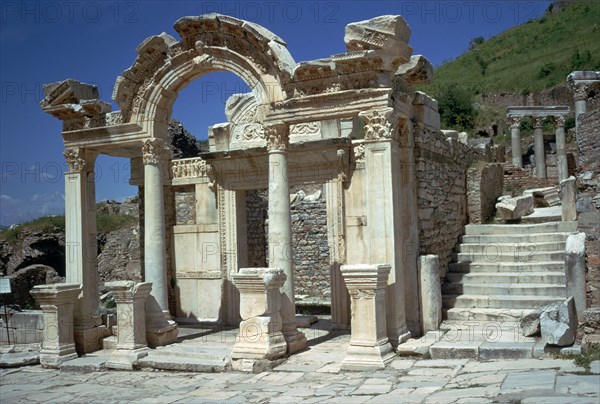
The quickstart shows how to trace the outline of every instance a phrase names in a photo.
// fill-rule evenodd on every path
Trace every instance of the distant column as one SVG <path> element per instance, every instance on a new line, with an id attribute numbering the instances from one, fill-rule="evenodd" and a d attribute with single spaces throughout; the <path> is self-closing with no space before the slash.
<path id="1" fill-rule="evenodd" d="M 576 137 L 578 140 L 579 132 L 579 116 L 587 112 L 587 87 L 583 84 L 576 84 L 573 87 L 574 93 L 575 115 L 576 133 Z"/>
<path id="2" fill-rule="evenodd" d="M 561 116 L 554 116 L 555 133 L 556 145 L 557 149 L 558 171 L 558 178 L 559 182 L 568 178 L 569 175 L 568 170 L 568 165 L 566 153 L 566 144 L 564 124 L 565 122 L 565 117 L 561 115 Z"/>
<path id="3" fill-rule="evenodd" d="M 511 123 L 511 136 L 512 158 L 512 165 L 516 167 L 522 168 L 522 156 L 521 145 L 520 126 L 522 117 L 518 116 L 508 116 Z"/>
<path id="4" fill-rule="evenodd" d="M 541 178 L 546 178 L 545 150 L 544 145 L 543 133 L 542 126 L 543 128 L 544 117 L 533 117 L 534 129 L 535 151 L 536 173 L 536 177 Z"/>

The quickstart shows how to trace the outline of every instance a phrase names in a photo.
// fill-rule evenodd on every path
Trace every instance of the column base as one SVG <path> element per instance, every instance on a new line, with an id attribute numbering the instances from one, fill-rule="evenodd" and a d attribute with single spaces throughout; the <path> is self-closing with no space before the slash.
<path id="1" fill-rule="evenodd" d="M 287 354 L 290 355 L 300 351 L 307 347 L 307 340 L 303 332 L 298 331 L 295 326 L 292 328 L 287 330 L 283 330 L 283 335 L 287 344 Z"/>
<path id="2" fill-rule="evenodd" d="M 231 355 L 232 359 L 259 359 L 272 360 L 283 357 L 286 353 L 287 349 L 287 344 L 283 335 L 280 331 L 272 332 L 267 331 L 273 327 L 270 317 L 256 317 L 249 320 L 242 321 L 240 325 L 240 332 L 238 336 Z"/>
<path id="3" fill-rule="evenodd" d="M 40 352 L 40 362 L 41 366 L 45 368 L 49 368 L 58 369 L 62 363 L 78 358 L 74 343 L 63 347 L 64 348 L 59 349 L 49 349 L 43 348 Z"/>
<path id="4" fill-rule="evenodd" d="M 406 331 L 395 333 L 392 337 L 388 336 L 388 338 L 389 342 L 393 348 L 395 348 L 399 345 L 411 338 L 411 334 L 410 332 L 405 330 Z"/>
<path id="5" fill-rule="evenodd" d="M 379 344 L 374 346 L 365 346 L 351 345 L 348 347 L 346 356 L 341 364 L 341 370 L 358 371 L 367 371 L 384 369 L 387 364 L 393 360 L 395 356 L 390 343 L 386 339 Z"/>
<path id="6" fill-rule="evenodd" d="M 74 325 L 74 339 L 77 352 L 81 354 L 86 353 L 91 353 L 102 349 L 102 341 L 106 334 L 106 326 L 103 325 L 99 326 L 80 326 Z"/>
<path id="7" fill-rule="evenodd" d="M 275 360 L 259 359 L 250 359 L 245 358 L 241 359 L 232 359 L 232 370 L 237 371 L 252 373 L 260 373 L 271 370 L 277 366 L 285 362 L 286 358 L 280 358 Z"/>
<path id="8" fill-rule="evenodd" d="M 105 363 L 105 366 L 112 369 L 133 370 L 138 360 L 148 355 L 150 350 L 147 346 L 142 348 L 134 349 L 130 350 L 126 349 L 117 349 L 112 355 L 110 360 Z"/>
<path id="9" fill-rule="evenodd" d="M 178 329 L 177 324 L 170 319 L 170 315 L 166 314 L 161 311 L 156 312 L 146 312 L 146 337 L 147 343 L 150 348 L 154 348 L 161 346 L 168 345 L 177 341 Z"/>

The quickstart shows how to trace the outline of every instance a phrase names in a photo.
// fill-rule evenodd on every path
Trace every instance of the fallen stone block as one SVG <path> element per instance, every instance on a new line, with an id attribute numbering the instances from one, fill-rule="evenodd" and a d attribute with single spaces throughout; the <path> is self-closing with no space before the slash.
<path id="1" fill-rule="evenodd" d="M 526 337 L 534 336 L 539 335 L 540 331 L 540 312 L 532 312 L 522 318 L 520 322 L 520 327 L 522 331 L 522 335 Z"/>
<path id="2" fill-rule="evenodd" d="M 533 197 L 529 195 L 527 196 L 521 196 L 512 198 L 500 197 L 499 201 L 496 205 L 496 209 L 498 217 L 503 220 L 516 220 L 522 217 L 530 214 L 534 212 L 533 203 Z"/>
<path id="3" fill-rule="evenodd" d="M 573 297 L 569 297 L 568 299 L 562 302 L 553 303 L 543 308 L 540 314 L 540 324 L 542 340 L 549 344 L 560 346 L 572 345 L 574 343 L 577 329 L 577 316 Z"/>

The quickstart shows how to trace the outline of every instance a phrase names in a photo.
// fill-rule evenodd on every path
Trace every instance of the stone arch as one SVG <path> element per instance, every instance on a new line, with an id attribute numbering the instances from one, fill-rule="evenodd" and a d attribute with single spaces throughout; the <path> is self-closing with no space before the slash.
<path id="1" fill-rule="evenodd" d="M 211 14 L 197 17 L 185 17 L 178 20 L 174 26 L 180 37 L 180 41 L 165 33 L 146 39 L 136 50 L 138 55 L 133 65 L 117 78 L 112 96 L 121 109 L 124 122 L 138 123 L 149 137 L 161 137 L 166 131 L 167 123 L 179 91 L 193 81 L 210 72 L 221 71 L 234 73 L 245 81 L 253 91 L 263 119 L 273 110 L 275 103 L 287 100 L 284 85 L 290 81 L 295 63 L 283 40 L 268 30 L 256 24 L 223 15 Z"/>

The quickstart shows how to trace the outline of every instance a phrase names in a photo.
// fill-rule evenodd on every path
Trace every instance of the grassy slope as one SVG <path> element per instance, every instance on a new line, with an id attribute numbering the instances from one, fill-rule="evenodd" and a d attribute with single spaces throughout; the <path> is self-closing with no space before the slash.
<path id="1" fill-rule="evenodd" d="M 582 56 L 588 51 L 591 55 L 591 60 L 583 65 L 578 70 L 600 70 L 600 2 L 586 2 L 567 7 L 557 13 L 512 28 L 486 41 L 475 49 L 466 52 L 453 61 L 448 62 L 436 69 L 433 83 L 424 90 L 435 94 L 435 87 L 456 83 L 466 86 L 476 92 L 509 91 L 523 93 L 545 89 L 564 82 L 567 75 L 573 70 L 572 58 L 577 49 Z M 550 63 L 554 65 L 554 69 L 546 76 L 539 75 L 543 67 Z M 476 55 L 489 64 L 484 75 L 482 73 Z"/>

